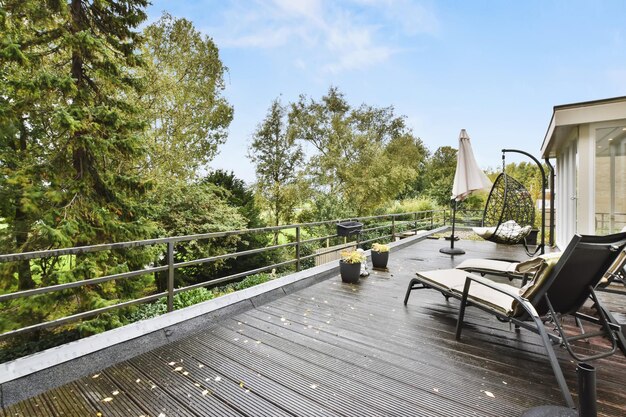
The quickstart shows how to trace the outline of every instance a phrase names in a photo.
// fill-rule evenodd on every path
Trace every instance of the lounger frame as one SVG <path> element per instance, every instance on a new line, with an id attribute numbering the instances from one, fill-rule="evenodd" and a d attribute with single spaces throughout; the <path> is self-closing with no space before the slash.
<path id="1" fill-rule="evenodd" d="M 405 294 L 404 303 L 406 305 L 412 291 L 416 289 L 431 288 L 440 291 L 447 300 L 451 297 L 461 301 L 457 322 L 455 338 L 460 341 L 466 306 L 473 306 L 496 316 L 499 320 L 514 323 L 516 330 L 523 328 L 538 334 L 546 350 L 549 361 L 566 404 L 573 409 L 575 405 L 553 348 L 553 344 L 563 345 L 576 361 L 587 361 L 609 356 L 615 352 L 617 344 L 615 333 L 620 331 L 620 327 L 608 321 L 601 304 L 594 292 L 594 288 L 620 252 L 626 245 L 626 233 L 605 236 L 587 236 L 575 235 L 548 276 L 539 290 L 529 299 L 521 297 L 517 291 L 510 291 L 488 279 L 468 272 L 464 284 L 463 292 L 452 291 L 446 286 L 437 284 L 419 275 L 411 280 Z M 471 285 L 483 285 L 510 297 L 518 303 L 523 312 L 514 317 L 469 297 Z M 575 353 L 570 343 L 583 338 L 588 338 L 601 335 L 606 336 L 611 342 L 611 348 L 597 354 L 584 357 Z M 601 331 L 572 336 L 566 335 L 560 323 L 561 317 L 565 315 L 572 315 L 578 320 L 590 321 L 601 326 Z M 590 296 L 597 305 L 598 318 L 583 314 L 578 311 Z M 548 321 L 555 323 L 557 334 L 547 332 L 544 323 Z"/>

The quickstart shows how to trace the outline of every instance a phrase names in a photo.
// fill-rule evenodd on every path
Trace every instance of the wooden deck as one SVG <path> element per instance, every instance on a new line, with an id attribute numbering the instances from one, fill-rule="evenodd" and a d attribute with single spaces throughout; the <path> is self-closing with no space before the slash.
<path id="1" fill-rule="evenodd" d="M 526 408 L 548 404 L 564 404 L 538 336 L 528 332 L 514 333 L 508 326 L 475 309 L 468 309 L 466 330 L 460 342 L 453 340 L 458 301 L 447 302 L 438 292 L 430 290 L 414 291 L 406 308 L 402 303 L 407 284 L 415 271 L 450 267 L 468 257 L 493 257 L 526 258 L 518 248 L 500 247 L 488 242 L 461 241 L 456 244 L 468 252 L 454 259 L 437 251 L 449 242 L 427 240 L 391 254 L 389 272 L 375 272 L 356 285 L 344 284 L 336 277 L 215 324 L 209 329 L 5 409 L 0 416 L 168 416 L 459 416 L 519 416 Z M 619 352 L 610 358 L 596 361 L 599 413 L 606 416 L 626 416 L 626 357 Z M 564 350 L 556 349 L 571 390 L 575 393 L 576 385 L 575 365 Z M 604 295 L 614 308 L 624 310 L 626 295 Z M 581 350 L 596 349 L 581 342 Z"/>

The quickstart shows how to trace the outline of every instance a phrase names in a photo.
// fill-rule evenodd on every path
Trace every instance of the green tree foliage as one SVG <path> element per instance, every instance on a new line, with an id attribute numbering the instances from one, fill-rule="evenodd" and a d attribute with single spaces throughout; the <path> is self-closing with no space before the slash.
<path id="1" fill-rule="evenodd" d="M 427 185 L 425 191 L 428 196 L 436 201 L 440 205 L 445 207 L 449 206 L 451 198 L 453 182 L 456 169 L 457 157 L 457 149 L 448 146 L 444 146 L 437 149 L 429 159 L 427 165 L 425 177 L 425 181 Z"/>
<path id="2" fill-rule="evenodd" d="M 146 156 L 142 140 L 144 126 L 139 108 L 129 99 L 140 89 L 139 73 L 142 58 L 137 53 L 141 39 L 135 28 L 145 19 L 146 0 L 129 0 L 84 2 L 79 0 L 57 1 L 4 0 L 0 16 L 2 35 L 0 49 L 0 188 L 3 201 L 1 215 L 8 224 L 0 239 L 3 251 L 13 252 L 138 239 L 154 233 L 153 223 L 149 219 L 144 197 L 150 186 L 138 171 Z M 152 257 L 146 251 L 134 250 L 127 252 L 107 251 L 92 255 L 80 255 L 69 261 L 60 257 L 32 263 L 25 261 L 18 265 L 2 264 L 2 287 L 13 289 L 16 269 L 18 289 L 92 278 L 106 273 L 113 274 L 143 267 Z M 28 300 L 14 300 L 2 306 L 2 321 L 10 328 L 17 322 L 22 326 L 84 310 L 105 306 L 143 291 L 146 282 L 144 277 L 38 296 Z"/>
<path id="3" fill-rule="evenodd" d="M 287 116 L 285 108 L 277 98 L 271 105 L 263 122 L 258 126 L 248 151 L 248 157 L 255 164 L 257 193 L 269 213 L 271 224 L 278 225 L 283 221 L 287 223 L 293 218 L 294 210 L 299 202 L 302 201 L 302 183 L 299 177 L 300 170 L 303 163 L 303 153 L 301 147 L 288 139 L 287 132 Z"/>
<path id="4" fill-rule="evenodd" d="M 247 228 L 255 228 L 266 226 L 261 217 L 261 210 L 256 203 L 253 190 L 245 185 L 244 181 L 236 177 L 234 172 L 218 169 L 210 172 L 203 178 L 202 182 L 217 185 L 222 191 L 222 196 L 231 207 L 237 208 L 240 213 L 247 221 Z"/>
<path id="5" fill-rule="evenodd" d="M 161 235 L 168 236 L 182 236 L 241 229 L 246 227 L 246 221 L 236 208 L 230 206 L 220 195 L 223 191 L 213 184 L 200 182 L 189 184 L 182 182 L 173 182 L 161 193 L 154 193 L 149 200 L 153 208 L 152 216 L 159 225 Z M 220 238 L 206 239 L 181 243 L 175 246 L 175 262 L 181 262 L 213 256 L 235 251 L 239 240 L 238 235 Z M 175 279 L 175 286 L 191 284 L 217 277 L 224 264 L 222 260 L 209 263 L 177 269 Z M 156 286 L 161 290 L 165 289 L 165 275 L 160 275 Z"/>
<path id="6" fill-rule="evenodd" d="M 541 172 L 538 167 L 534 162 L 522 162 L 520 163 L 510 163 L 506 165 L 505 172 L 517 180 L 524 185 L 531 195 L 534 201 L 535 201 L 541 198 L 542 190 L 542 177 Z M 549 170 L 547 166 L 543 164 L 544 171 L 548 174 Z"/>
<path id="7" fill-rule="evenodd" d="M 145 19 L 146 0 L 131 0 L 84 2 L 79 0 L 47 2 L 44 8 L 39 1 L 5 0 L 1 22 L 3 29 L 1 60 L 3 70 L 2 125 L 2 190 L 14 209 L 3 213 L 13 237 L 2 239 L 14 251 L 125 240 L 142 237 L 151 232 L 151 223 L 145 219 L 145 209 L 141 197 L 149 187 L 136 170 L 146 154 L 141 142 L 143 126 L 138 110 L 128 98 L 137 91 L 139 84 L 136 74 L 141 61 L 137 53 L 140 37 L 134 29 Z M 19 289 L 30 288 L 35 283 L 20 269 Z M 89 277 L 85 270 L 77 270 L 77 277 Z M 99 258 L 96 263 L 109 262 Z"/>
<path id="8" fill-rule="evenodd" d="M 201 35 L 188 20 L 174 18 L 165 12 L 161 19 L 145 28 L 144 33 L 146 40 L 143 49 L 148 64 L 144 67 L 146 88 L 140 97 L 140 104 L 145 110 L 145 116 L 151 127 L 147 131 L 149 155 L 149 170 L 158 180 L 164 180 L 174 175 L 181 179 L 191 179 L 199 168 L 203 167 L 216 156 L 218 146 L 226 141 L 227 129 L 233 118 L 233 109 L 221 94 L 224 89 L 224 74 L 227 70 L 220 60 L 218 48 L 211 38 Z"/>
<path id="9" fill-rule="evenodd" d="M 0 47 L 0 92 L 0 175 L 0 215 L 8 225 L 0 231 L 0 249 L 6 253 L 35 250 L 31 233 L 34 223 L 42 214 L 44 206 L 47 176 L 45 163 L 53 141 L 48 138 L 46 127 L 54 113 L 55 95 L 59 93 L 69 93 L 72 89 L 70 75 L 51 68 L 49 56 L 45 54 L 47 40 L 55 36 L 54 16 L 67 11 L 67 4 L 61 4 L 47 8 L 40 8 L 38 2 L 30 1 L 2 2 L 0 17 L 0 32 L 2 36 Z M 17 271 L 19 289 L 29 289 L 35 286 L 28 260 L 17 264 L 2 264 L 2 287 L 9 288 L 15 285 L 13 272 Z M 39 28 L 40 39 L 34 31 L 34 27 Z"/>
<path id="10" fill-rule="evenodd" d="M 316 191 L 336 195 L 357 214 L 366 214 L 383 205 L 405 190 L 422 172 L 427 151 L 420 139 L 414 137 L 405 124 L 403 117 L 395 116 L 393 107 L 375 108 L 364 104 L 355 109 L 350 106 L 342 93 L 336 88 L 331 87 L 326 95 L 319 102 L 302 95 L 297 103 L 291 104 L 289 133 L 291 141 L 302 141 L 314 149 L 306 167 Z"/>
<path id="11" fill-rule="evenodd" d="M 211 172 L 204 178 L 202 182 L 211 183 L 219 187 L 222 198 L 232 207 L 238 210 L 245 219 L 246 223 L 245 228 L 250 229 L 265 227 L 266 225 L 261 216 L 261 210 L 256 203 L 256 199 L 251 188 L 246 187 L 245 183 L 231 172 L 217 169 Z M 247 255 L 226 260 L 224 268 L 220 271 L 220 275 L 233 274 L 276 263 L 282 260 L 278 253 L 264 252 L 256 254 Z M 269 246 L 271 242 L 267 233 L 254 232 L 241 235 L 236 248 L 237 252 Z"/>

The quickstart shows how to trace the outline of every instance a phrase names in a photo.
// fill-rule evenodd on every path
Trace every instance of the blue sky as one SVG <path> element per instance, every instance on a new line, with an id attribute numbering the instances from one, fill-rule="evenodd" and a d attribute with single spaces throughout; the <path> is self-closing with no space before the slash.
<path id="1" fill-rule="evenodd" d="M 460 128 L 468 130 L 479 166 L 484 168 L 500 166 L 502 147 L 522 149 L 537 156 L 555 105 L 626 95 L 626 1 L 530 0 L 423 1 L 403 0 L 153 0 L 148 12 L 150 22 L 158 19 L 162 11 L 191 20 L 197 29 L 213 38 L 220 50 L 221 59 L 229 69 L 224 94 L 236 110 L 228 140 L 210 166 L 234 171 L 236 175 L 248 182 L 254 182 L 254 168 L 245 156 L 252 134 L 264 117 L 273 99 L 281 96 L 284 103 L 296 100 L 301 93 L 319 99 L 331 85 L 340 88 L 352 105 L 394 106 L 397 114 L 406 116 L 407 123 L 432 152 L 444 145 L 457 147 Z"/>

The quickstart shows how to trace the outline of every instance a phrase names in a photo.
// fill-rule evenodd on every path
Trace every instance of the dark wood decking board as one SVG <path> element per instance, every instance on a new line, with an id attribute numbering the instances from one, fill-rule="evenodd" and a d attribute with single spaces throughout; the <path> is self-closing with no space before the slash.
<path id="1" fill-rule="evenodd" d="M 562 404 L 562 399 L 543 347 L 536 335 L 523 330 L 519 333 L 476 309 L 468 308 L 462 341 L 454 340 L 458 300 L 447 301 L 434 290 L 414 290 L 407 306 L 402 305 L 407 283 L 417 270 L 448 268 L 469 257 L 525 259 L 520 247 L 505 247 L 486 242 L 459 241 L 456 245 L 466 250 L 468 254 L 452 258 L 437 251 L 450 242 L 427 240 L 391 254 L 389 272 L 376 271 L 356 285 L 344 284 L 336 277 L 217 323 L 209 329 L 102 371 L 97 378 L 87 377 L 10 407 L 0 412 L 0 416 L 130 416 L 311 416 L 519 416 L 526 408 L 546 404 Z M 596 361 L 599 411 L 603 416 L 622 416 L 626 414 L 626 358 L 619 353 L 609 358 Z M 576 394 L 575 364 L 564 350 L 557 348 L 557 354 L 571 390 Z M 602 294 L 603 300 L 618 312 L 626 306 L 626 295 Z M 596 351 L 599 346 L 578 342 L 580 352 Z"/>
<path id="2" fill-rule="evenodd" d="M 280 383 L 280 379 L 274 380 L 251 369 L 243 366 L 218 352 L 207 348 L 199 342 L 195 342 L 179 346 L 180 352 L 183 352 L 201 364 L 209 364 L 212 371 L 211 379 L 215 380 L 215 377 L 228 378 L 234 381 L 243 382 L 245 387 L 274 403 L 279 405 L 288 412 L 294 415 L 310 417 L 331 416 L 339 416 L 321 403 L 299 395 Z"/>

